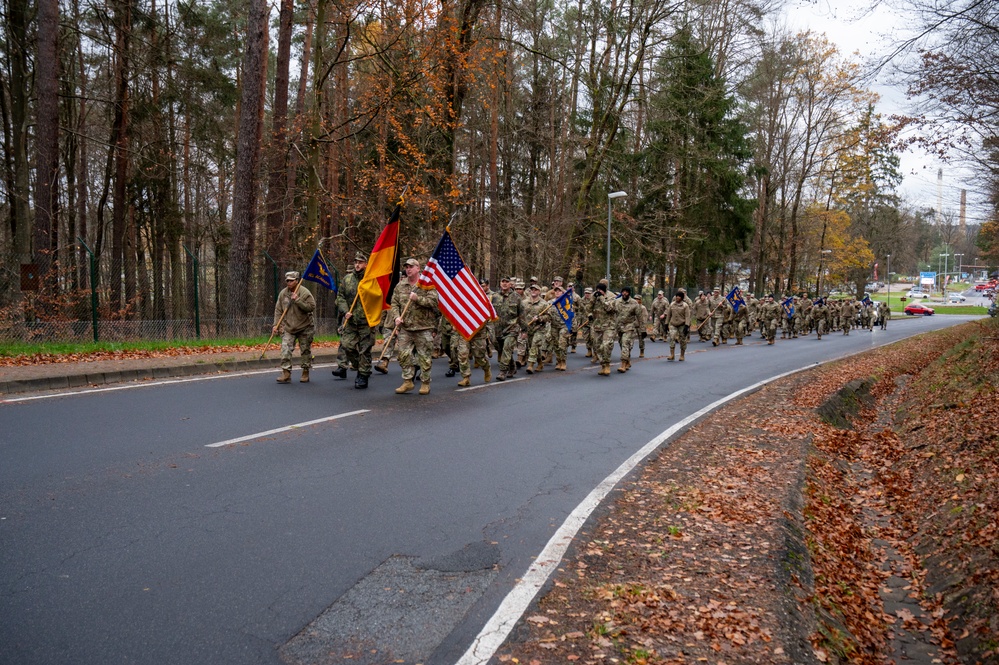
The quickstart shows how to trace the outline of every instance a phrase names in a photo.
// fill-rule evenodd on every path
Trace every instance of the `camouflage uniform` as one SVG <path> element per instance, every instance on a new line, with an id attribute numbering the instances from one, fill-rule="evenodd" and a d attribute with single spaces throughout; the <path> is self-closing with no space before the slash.
<path id="1" fill-rule="evenodd" d="M 531 295 L 524 304 L 524 317 L 527 322 L 528 344 L 527 371 L 530 375 L 536 369 L 540 372 L 543 368 L 545 349 L 550 330 L 549 303 L 540 298 L 540 291 L 535 284 L 530 289 Z"/>
<path id="2" fill-rule="evenodd" d="M 736 345 L 743 345 L 743 339 L 749 331 L 749 311 L 747 305 L 744 303 L 739 306 L 738 311 L 733 311 L 733 331 L 736 338 Z"/>
<path id="3" fill-rule="evenodd" d="M 506 290 L 493 293 L 491 300 L 498 317 L 494 327 L 496 334 L 496 343 L 500 373 L 497 378 L 501 381 L 513 376 L 516 370 L 515 361 L 516 348 L 523 321 L 523 308 L 521 299 L 512 286 Z M 510 284 L 511 280 L 504 279 L 501 284 Z"/>
<path id="4" fill-rule="evenodd" d="M 855 313 L 854 307 L 851 298 L 843 301 L 840 307 L 840 322 L 843 329 L 843 334 L 848 335 L 855 321 L 854 317 Z"/>
<path id="5" fill-rule="evenodd" d="M 592 310 L 593 300 L 593 288 L 587 287 L 584 291 L 583 297 L 578 301 L 575 316 L 575 323 L 574 325 L 577 329 L 577 338 L 581 338 L 586 348 L 586 357 L 593 358 L 594 356 L 593 347 L 592 328 L 589 317 Z"/>
<path id="6" fill-rule="evenodd" d="M 649 313 L 645 305 L 640 302 L 641 308 L 641 324 L 639 330 L 638 341 L 640 353 L 639 355 L 640 359 L 645 357 L 645 339 L 648 335 L 648 330 L 647 332 L 649 317 Z"/>
<path id="7" fill-rule="evenodd" d="M 713 298 L 709 301 L 714 312 L 713 319 L 713 331 L 712 344 L 716 347 L 719 343 L 726 344 L 728 339 L 731 335 L 731 325 L 733 314 L 733 309 L 731 303 L 723 296 L 719 293 L 717 298 Z"/>
<path id="8" fill-rule="evenodd" d="M 809 334 L 812 325 L 811 318 L 811 311 L 814 304 L 812 300 L 806 295 L 804 295 L 799 302 L 799 306 L 801 309 L 801 324 L 799 330 L 799 334 L 804 336 Z"/>
<path id="9" fill-rule="evenodd" d="M 711 323 L 709 316 L 711 311 L 710 306 L 710 302 L 706 294 L 705 295 L 702 291 L 694 301 L 692 309 L 692 315 L 701 342 L 707 342 L 712 336 Z"/>
<path id="10" fill-rule="evenodd" d="M 477 367 L 484 368 L 484 383 L 491 382 L 492 377 L 489 359 L 487 353 L 487 346 L 488 332 L 484 325 L 480 330 L 475 333 L 470 340 L 466 340 L 456 329 L 451 338 L 451 350 L 456 354 L 460 372 L 463 378 L 458 385 L 464 387 L 471 385 L 471 376 L 472 362 Z"/>
<path id="11" fill-rule="evenodd" d="M 344 320 L 340 337 L 341 348 L 350 367 L 357 369 L 358 377 L 368 378 L 372 371 L 372 351 L 375 331 L 369 325 L 360 299 L 356 297 L 359 283 L 363 277 L 363 271 L 359 273 L 355 271 L 344 276 L 335 302 L 341 315 L 346 315 L 349 311 L 350 317 Z M 353 310 L 349 309 L 353 305 Z"/>
<path id="12" fill-rule="evenodd" d="M 653 328 L 651 334 L 654 342 L 657 338 L 666 341 L 667 335 L 667 325 L 663 316 L 671 303 L 664 297 L 664 292 L 659 291 L 656 297 L 652 302 L 651 314 L 653 321 Z"/>
<path id="13" fill-rule="evenodd" d="M 616 336 L 615 318 L 616 314 L 616 302 L 613 296 L 599 289 L 594 292 L 590 315 L 591 327 L 593 336 L 594 354 L 601 366 L 600 375 L 610 375 L 610 368 L 611 356 Z"/>
<path id="14" fill-rule="evenodd" d="M 447 317 L 441 316 L 437 326 L 437 333 L 440 343 L 441 350 L 448 359 L 448 369 L 445 376 L 452 377 L 459 371 L 458 351 L 454 345 L 455 337 L 461 337 Z"/>
<path id="15" fill-rule="evenodd" d="M 665 312 L 663 321 L 667 327 L 670 350 L 669 360 L 673 360 L 675 356 L 675 347 L 678 342 L 680 346 L 680 361 L 684 361 L 689 335 L 689 329 L 692 317 L 692 307 L 678 293 Z"/>
<path id="16" fill-rule="evenodd" d="M 413 382 L 415 377 L 414 363 L 420 366 L 422 386 L 421 394 L 429 393 L 433 350 L 432 332 L 437 324 L 438 308 L 438 295 L 436 290 L 426 290 L 405 280 L 399 282 L 394 289 L 391 301 L 393 319 L 398 319 L 406 308 L 407 303 L 411 303 L 402 322 L 398 323 L 397 344 L 397 352 L 404 384 Z M 417 299 L 411 301 L 410 297 L 411 293 L 417 293 Z"/>
<path id="17" fill-rule="evenodd" d="M 782 309 L 778 303 L 774 301 L 773 296 L 768 296 L 758 309 L 759 320 L 763 329 L 763 335 L 769 345 L 773 345 L 776 335 L 776 331 L 779 323 L 779 319 L 782 315 Z"/>
<path id="18" fill-rule="evenodd" d="M 622 291 L 622 296 L 617 301 L 617 310 L 615 320 L 615 325 L 620 336 L 621 364 L 617 370 L 624 373 L 630 369 L 632 347 L 636 336 L 640 335 L 643 328 L 642 323 L 642 307 L 638 300 L 631 297 L 630 289 L 626 287 Z"/>
<path id="19" fill-rule="evenodd" d="M 278 381 L 286 384 L 289 380 L 292 367 L 292 358 L 296 342 L 299 347 L 302 372 L 302 382 L 308 382 L 312 361 L 311 344 L 315 335 L 314 312 L 317 303 L 312 293 L 298 281 L 296 290 L 293 284 L 290 290 L 288 286 L 280 292 L 275 305 L 273 326 L 282 336 L 280 362 L 282 374 Z M 286 276 L 286 284 L 293 274 L 295 281 L 299 279 L 298 273 L 289 272 Z M 291 299 L 294 292 L 295 298 Z"/>
<path id="20" fill-rule="evenodd" d="M 821 340 L 821 336 L 827 332 L 830 317 L 830 310 L 823 300 L 817 299 L 813 304 L 811 312 L 811 317 L 818 339 Z"/>

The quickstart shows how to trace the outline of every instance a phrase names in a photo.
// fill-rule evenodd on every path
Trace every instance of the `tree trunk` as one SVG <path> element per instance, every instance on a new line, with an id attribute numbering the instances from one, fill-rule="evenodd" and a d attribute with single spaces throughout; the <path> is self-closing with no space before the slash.
<path id="1" fill-rule="evenodd" d="M 265 248 L 274 257 L 283 258 L 285 248 L 282 241 L 285 236 L 284 228 L 288 222 L 288 211 L 286 207 L 287 189 L 290 185 L 287 178 L 288 160 L 288 144 L 287 127 L 290 69 L 290 57 L 294 0 L 281 0 L 280 9 L 277 59 L 272 117 L 272 129 L 269 145 L 267 197 L 265 206 L 266 216 L 266 233 Z M 276 292 L 272 299 L 276 299 Z"/>
<path id="2" fill-rule="evenodd" d="M 251 310 L 250 292 L 254 251 L 257 185 L 262 133 L 262 116 L 266 84 L 266 69 L 268 14 L 268 3 L 264 0 L 251 0 L 247 26 L 247 42 L 242 69 L 242 88 L 237 139 L 237 151 L 233 199 L 232 237 L 228 269 L 227 319 L 235 319 L 248 316 Z"/>
<path id="3" fill-rule="evenodd" d="M 125 254 L 126 250 L 127 210 L 127 192 L 129 168 L 129 73 L 130 59 L 129 54 L 132 23 L 132 0 L 118 0 L 115 6 L 115 28 L 116 32 L 114 77 L 115 81 L 115 101 L 112 131 L 112 144 L 114 148 L 114 177 L 112 191 L 112 247 L 110 281 L 110 305 L 113 316 L 119 313 L 125 305 L 122 301 L 122 272 L 126 269 Z"/>
<path id="4" fill-rule="evenodd" d="M 59 11 L 58 0 L 38 0 L 38 17 L 37 56 L 35 64 L 35 77 L 38 102 L 36 132 L 37 150 L 34 229 L 33 236 L 33 255 L 41 275 L 45 275 L 52 258 L 52 251 L 56 249 L 59 161 L 59 110 L 58 87 L 58 59 Z"/>

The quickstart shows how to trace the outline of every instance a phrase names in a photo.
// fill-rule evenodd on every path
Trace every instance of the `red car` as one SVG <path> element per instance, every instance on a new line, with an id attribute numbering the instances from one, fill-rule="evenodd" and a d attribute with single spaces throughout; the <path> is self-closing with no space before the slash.
<path id="1" fill-rule="evenodd" d="M 904 311 L 905 315 L 933 315 L 935 310 L 919 302 L 914 302 L 905 306 Z"/>

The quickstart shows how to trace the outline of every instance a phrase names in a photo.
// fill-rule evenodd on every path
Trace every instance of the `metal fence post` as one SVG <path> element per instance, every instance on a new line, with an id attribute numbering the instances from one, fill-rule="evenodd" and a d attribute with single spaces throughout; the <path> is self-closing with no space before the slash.
<path id="1" fill-rule="evenodd" d="M 278 263 L 269 254 L 265 249 L 262 254 L 272 263 L 272 282 L 274 298 L 276 299 L 279 292 L 278 287 Z"/>
<path id="2" fill-rule="evenodd" d="M 93 340 L 96 344 L 99 340 L 98 327 L 98 299 L 96 287 L 97 282 L 96 277 L 96 263 L 95 254 L 82 238 L 78 236 L 78 240 L 88 252 L 89 257 L 90 277 L 91 298 L 92 320 Z"/>
<path id="3" fill-rule="evenodd" d="M 199 283 L 198 279 L 199 267 L 197 257 L 184 245 L 185 250 L 192 259 L 193 263 L 194 312 L 195 318 L 196 339 L 201 340 L 200 324 L 199 293 Z"/>

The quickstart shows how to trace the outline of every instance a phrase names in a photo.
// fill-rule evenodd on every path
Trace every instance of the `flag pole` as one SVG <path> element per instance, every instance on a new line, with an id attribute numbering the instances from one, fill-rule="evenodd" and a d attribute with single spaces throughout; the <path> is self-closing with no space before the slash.
<path id="1" fill-rule="evenodd" d="M 383 340 L 383 346 L 382 351 L 377 362 L 381 362 L 384 358 L 386 352 L 392 339 L 396 336 L 400 324 L 396 324 L 393 329 L 393 330 L 388 339 Z M 413 300 L 408 300 L 399 318 L 404 318 L 412 301 Z"/>

